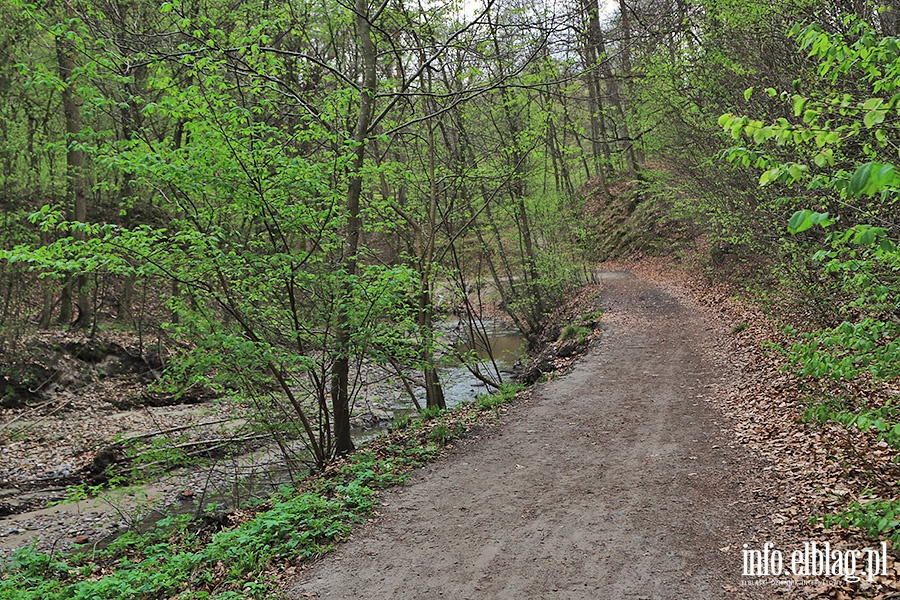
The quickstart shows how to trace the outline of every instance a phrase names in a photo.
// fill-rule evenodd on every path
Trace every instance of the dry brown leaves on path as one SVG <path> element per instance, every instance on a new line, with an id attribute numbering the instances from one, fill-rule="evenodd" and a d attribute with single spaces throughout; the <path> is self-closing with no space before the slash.
<path id="1" fill-rule="evenodd" d="M 765 476 L 766 489 L 753 490 L 761 496 L 770 498 L 775 509 L 765 517 L 770 524 L 758 539 L 747 540 L 754 549 L 768 541 L 785 550 L 803 549 L 806 542 L 829 543 L 833 551 L 880 548 L 880 541 L 869 538 L 861 532 L 837 528 L 826 529 L 820 522 L 821 516 L 843 510 L 851 501 L 864 502 L 875 491 L 891 495 L 900 473 L 892 452 L 872 434 L 850 431 L 838 424 L 805 423 L 802 417 L 806 403 L 811 397 L 833 394 L 856 394 L 875 404 L 899 393 L 889 385 L 876 385 L 866 382 L 851 384 L 801 384 L 785 367 L 788 359 L 774 347 L 788 343 L 777 326 L 761 309 L 735 299 L 736 290 L 723 285 L 714 286 L 662 259 L 645 259 L 605 264 L 605 268 L 626 269 L 665 287 L 676 286 L 688 292 L 691 302 L 709 313 L 718 324 L 722 354 L 728 357 L 739 374 L 731 387 L 714 396 L 719 408 L 727 415 L 734 439 L 758 456 Z M 895 563 L 896 552 L 888 541 L 887 575 L 857 582 L 846 581 L 841 577 L 796 577 L 794 589 L 772 589 L 773 597 L 854 599 L 900 597 L 900 561 Z M 865 569 L 861 557 L 858 571 Z"/>

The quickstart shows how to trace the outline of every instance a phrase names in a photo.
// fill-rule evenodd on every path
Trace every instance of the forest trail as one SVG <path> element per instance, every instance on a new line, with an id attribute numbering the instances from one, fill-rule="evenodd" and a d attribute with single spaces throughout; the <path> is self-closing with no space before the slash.
<path id="1" fill-rule="evenodd" d="M 566 374 L 537 387 L 529 400 L 517 401 L 499 427 L 456 448 L 450 456 L 414 473 L 407 485 L 384 495 L 380 517 L 288 585 L 289 598 L 473 598 L 695 599 L 731 597 L 740 589 L 742 544 L 751 541 L 761 523 L 749 489 L 755 482 L 753 458 L 729 439 L 726 420 L 709 400 L 734 378 L 721 345 L 722 330 L 702 310 L 693 308 L 678 288 L 642 280 L 629 273 L 604 273 L 599 305 L 605 312 L 603 338 Z"/>

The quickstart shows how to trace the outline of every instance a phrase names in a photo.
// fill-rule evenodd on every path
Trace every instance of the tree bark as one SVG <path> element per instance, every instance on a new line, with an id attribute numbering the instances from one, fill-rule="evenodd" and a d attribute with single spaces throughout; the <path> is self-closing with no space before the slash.
<path id="1" fill-rule="evenodd" d="M 359 242 L 362 225 L 360 206 L 362 191 L 362 171 L 365 160 L 365 147 L 374 107 L 376 76 L 376 51 L 369 20 L 366 0 L 355 0 L 355 18 L 363 66 L 363 73 L 357 122 L 352 133 L 353 153 L 347 196 L 347 228 L 344 243 L 344 272 L 348 279 L 356 274 L 357 270 Z M 335 358 L 332 368 L 331 388 L 334 436 L 334 452 L 339 455 L 355 450 L 350 434 L 349 362 L 351 347 L 350 316 L 345 302 L 351 291 L 349 281 L 345 285 L 345 298 L 339 303 L 335 341 Z"/>
<path id="2" fill-rule="evenodd" d="M 632 41 L 629 10 L 625 0 L 619 0 L 620 18 L 622 33 L 622 45 L 621 49 L 623 76 L 627 78 L 632 75 L 631 47 Z M 633 178 L 637 178 L 637 171 L 643 159 L 642 154 L 635 140 L 631 138 L 627 121 L 628 107 L 625 98 L 627 91 L 627 84 L 624 84 L 626 91 L 622 93 L 622 108 L 624 127 L 623 131 L 626 138 L 626 156 L 628 157 L 629 169 Z"/>
<path id="3" fill-rule="evenodd" d="M 598 66 L 598 46 L 600 42 L 600 25 L 596 0 L 583 0 L 584 17 L 586 22 L 586 27 L 584 47 L 585 57 L 585 77 L 587 85 L 588 105 L 590 117 L 591 145 L 598 180 L 604 192 L 609 195 L 607 180 L 607 174 L 612 165 L 611 156 L 611 150 L 608 142 L 603 111 L 602 93 L 597 72 Z"/>
<path id="4" fill-rule="evenodd" d="M 419 326 L 424 338 L 422 357 L 424 369 L 426 396 L 426 406 L 442 409 L 446 409 L 446 403 L 433 355 L 434 336 L 433 327 L 432 293 L 432 279 L 435 249 L 435 241 L 437 226 L 437 187 L 435 165 L 435 153 L 434 124 L 429 122 L 428 127 L 430 193 L 428 213 L 428 236 L 423 250 L 419 302 Z"/>
<path id="5" fill-rule="evenodd" d="M 72 216 L 74 221 L 81 223 L 86 221 L 87 206 L 84 173 L 84 155 L 78 146 L 77 139 L 81 132 L 81 115 L 79 103 L 74 91 L 74 50 L 70 41 L 64 38 L 56 38 L 56 49 L 59 72 L 63 84 L 62 91 L 62 101 L 65 118 L 66 136 L 66 173 L 67 195 L 73 210 Z M 91 324 L 93 317 L 93 308 L 87 291 L 86 278 L 79 273 L 67 285 L 73 285 L 78 309 L 78 315 L 75 322 L 76 327 L 86 327 Z M 64 291 L 60 320 L 67 316 L 71 309 L 65 297 L 72 292 Z M 84 231 L 76 228 L 73 232 L 73 239 L 77 242 L 84 241 Z"/>

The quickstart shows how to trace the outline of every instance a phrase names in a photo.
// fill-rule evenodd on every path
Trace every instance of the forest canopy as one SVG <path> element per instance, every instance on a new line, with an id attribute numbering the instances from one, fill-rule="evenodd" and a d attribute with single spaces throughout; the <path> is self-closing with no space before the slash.
<path id="1" fill-rule="evenodd" d="M 793 302 L 817 305 L 809 325 L 833 328 L 793 348 L 807 373 L 852 375 L 864 367 L 881 376 L 896 373 L 896 227 L 893 124 L 896 120 L 897 21 L 893 6 L 879 3 L 755 2 L 656 0 L 538 4 L 501 0 L 463 5 L 323 0 L 280 3 L 167 2 L 162 4 L 80 1 L 40 4 L 6 0 L 0 9 L 0 200 L 3 204 L 0 329 L 9 348 L 33 330 L 63 325 L 93 332 L 115 324 L 174 350 L 163 381 L 175 389 L 197 383 L 266 400 L 267 409 L 286 412 L 318 467 L 351 448 L 349 417 L 363 361 L 419 375 L 430 407 L 445 406 L 435 357 L 442 352 L 434 323 L 447 308 L 476 320 L 482 297 L 471 290 L 489 290 L 530 343 L 541 339 L 544 317 L 590 276 L 597 259 L 653 243 L 655 233 L 674 227 L 709 245 L 709 265 L 736 255 L 738 273 L 757 272 L 756 283 L 788 289 Z M 832 224 L 840 214 L 848 229 L 824 239 L 811 226 Z M 834 322 L 834 298 L 842 298 L 859 319 Z M 500 386 L 499 373 L 477 373 L 489 386 Z"/>

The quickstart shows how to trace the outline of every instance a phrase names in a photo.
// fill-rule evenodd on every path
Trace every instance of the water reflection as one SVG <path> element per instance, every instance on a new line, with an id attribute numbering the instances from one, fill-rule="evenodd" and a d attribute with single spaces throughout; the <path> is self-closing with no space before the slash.
<path id="1" fill-rule="evenodd" d="M 501 321 L 487 320 L 470 327 L 467 323 L 456 319 L 447 319 L 437 327 L 439 334 L 450 347 L 439 359 L 439 375 L 447 407 L 452 408 L 475 399 L 478 395 L 494 391 L 459 360 L 459 355 L 474 356 L 479 361 L 471 366 L 490 380 L 504 383 L 514 379 L 516 364 L 526 353 L 526 340 L 514 327 Z M 400 403 L 380 411 L 381 415 L 365 426 L 354 428 L 352 434 L 354 441 L 358 444 L 371 439 L 392 426 L 391 420 L 405 415 L 416 416 L 417 411 L 408 396 L 400 396 Z M 420 406 L 425 406 L 425 388 L 416 388 L 415 393 Z"/>

